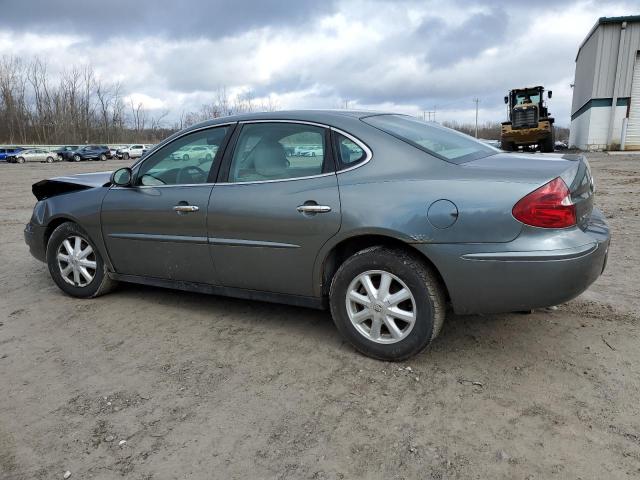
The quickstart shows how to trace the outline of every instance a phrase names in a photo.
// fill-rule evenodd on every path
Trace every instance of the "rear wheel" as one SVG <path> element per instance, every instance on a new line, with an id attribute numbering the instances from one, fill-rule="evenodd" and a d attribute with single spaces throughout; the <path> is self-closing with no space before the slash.
<path id="1" fill-rule="evenodd" d="M 54 162 L 54 158 L 49 156 L 49 157 L 46 158 L 46 162 L 48 163 L 52 163 Z"/>
<path id="2" fill-rule="evenodd" d="M 114 284 L 107 274 L 104 262 L 99 252 L 85 231 L 77 224 L 70 222 L 66 222 L 57 227 L 52 234 L 47 245 L 47 263 L 52 278 L 59 288 L 69 295 L 80 298 L 93 298 L 108 292 Z"/>
<path id="3" fill-rule="evenodd" d="M 419 353 L 438 335 L 445 318 L 445 299 L 443 290 L 434 271 L 417 256 L 404 251 L 378 246 L 360 251 L 346 260 L 337 271 L 331 284 L 330 299 L 332 317 L 339 331 L 359 351 L 374 358 L 391 361 L 401 361 Z"/>
<path id="4" fill-rule="evenodd" d="M 23 157 L 17 157 L 16 162 L 20 164 L 25 163 L 25 158 Z"/>

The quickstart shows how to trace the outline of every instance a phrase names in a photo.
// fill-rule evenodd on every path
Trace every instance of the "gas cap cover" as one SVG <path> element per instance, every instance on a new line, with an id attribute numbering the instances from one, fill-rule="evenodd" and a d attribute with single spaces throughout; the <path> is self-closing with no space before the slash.
<path id="1" fill-rule="evenodd" d="M 439 199 L 431 204 L 428 210 L 428 221 L 435 227 L 441 229 L 447 228 L 453 225 L 457 221 L 458 215 L 458 210 L 455 204 L 449 200 L 445 199 Z"/>

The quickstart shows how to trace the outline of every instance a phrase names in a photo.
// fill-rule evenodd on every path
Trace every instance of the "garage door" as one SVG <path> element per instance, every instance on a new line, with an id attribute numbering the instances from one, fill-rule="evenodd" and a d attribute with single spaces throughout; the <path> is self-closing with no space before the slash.
<path id="1" fill-rule="evenodd" d="M 638 52 L 636 56 L 633 75 L 629 117 L 625 145 L 625 150 L 640 150 L 640 52 Z"/>

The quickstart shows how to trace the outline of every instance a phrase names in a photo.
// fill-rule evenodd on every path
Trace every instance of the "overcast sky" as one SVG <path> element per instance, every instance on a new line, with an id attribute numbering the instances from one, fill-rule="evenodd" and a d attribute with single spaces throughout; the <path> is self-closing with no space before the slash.
<path id="1" fill-rule="evenodd" d="M 503 0 L 468 1 L 356 0 L 228 1 L 130 0 L 0 0 L 0 54 L 27 58 L 36 55 L 47 60 L 52 78 L 60 68 L 76 64 L 92 63 L 100 77 L 122 81 L 125 93 L 151 110 L 169 109 L 170 120 L 213 99 L 218 88 L 225 87 L 230 94 L 251 91 L 256 99 L 269 98 L 282 109 L 343 107 L 347 99 L 349 107 L 403 112 L 417 115 L 424 110 L 436 110 L 436 120 L 472 121 L 475 114 L 472 98 L 480 98 L 480 121 L 503 120 L 506 113 L 502 99 L 508 88 L 541 84 L 555 92 L 549 106 L 559 125 L 568 125 L 577 48 L 599 16 L 640 14 L 639 2 L 546 0 L 526 2 Z"/>

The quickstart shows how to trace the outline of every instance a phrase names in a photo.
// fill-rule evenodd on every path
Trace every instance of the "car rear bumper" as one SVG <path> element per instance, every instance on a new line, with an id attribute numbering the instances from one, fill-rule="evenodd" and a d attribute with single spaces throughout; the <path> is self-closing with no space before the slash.
<path id="1" fill-rule="evenodd" d="M 448 290 L 455 313 L 461 314 L 511 312 L 545 307 L 563 303 L 581 294 L 598 278 L 605 268 L 610 240 L 609 229 L 598 209 L 594 211 L 585 231 L 577 228 L 561 232 L 542 229 L 525 228 L 519 238 L 505 244 L 447 245 L 414 245 L 432 260 L 441 273 Z M 539 249 L 541 245 L 555 248 Z"/>
<path id="2" fill-rule="evenodd" d="M 45 241 L 46 227 L 35 225 L 30 222 L 25 226 L 24 233 L 25 242 L 29 248 L 30 253 L 37 259 L 46 263 L 46 252 Z"/>

